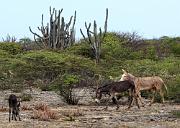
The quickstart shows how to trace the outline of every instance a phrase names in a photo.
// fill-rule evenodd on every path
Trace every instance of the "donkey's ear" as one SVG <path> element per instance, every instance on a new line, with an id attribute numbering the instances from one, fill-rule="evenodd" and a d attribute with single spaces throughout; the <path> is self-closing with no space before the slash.
<path id="1" fill-rule="evenodd" d="M 111 76 L 109 76 L 109 79 L 113 80 L 113 77 Z"/>
<path id="2" fill-rule="evenodd" d="M 122 70 L 124 74 L 125 74 L 129 73 L 123 69 Z"/>

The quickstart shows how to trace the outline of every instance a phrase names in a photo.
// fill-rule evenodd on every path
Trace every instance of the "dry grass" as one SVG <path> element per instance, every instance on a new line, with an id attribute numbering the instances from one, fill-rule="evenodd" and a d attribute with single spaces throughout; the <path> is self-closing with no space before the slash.
<path id="1" fill-rule="evenodd" d="M 70 117 L 71 116 L 75 117 L 79 116 L 83 116 L 84 115 L 81 109 L 73 109 L 69 110 L 65 110 L 61 111 L 61 114 L 64 116 Z"/>
<path id="2" fill-rule="evenodd" d="M 63 110 L 60 112 L 64 117 L 65 115 L 65 119 L 63 120 L 68 121 L 75 121 L 75 118 L 79 116 L 83 116 L 84 115 L 81 109 L 73 109 L 69 110 Z"/>
<path id="3" fill-rule="evenodd" d="M 33 110 L 33 114 L 32 118 L 35 119 L 37 119 L 43 121 L 49 121 L 51 119 L 58 119 L 59 118 L 57 112 L 58 111 L 51 110 L 46 104 L 40 103 L 35 105 L 35 109 Z"/>

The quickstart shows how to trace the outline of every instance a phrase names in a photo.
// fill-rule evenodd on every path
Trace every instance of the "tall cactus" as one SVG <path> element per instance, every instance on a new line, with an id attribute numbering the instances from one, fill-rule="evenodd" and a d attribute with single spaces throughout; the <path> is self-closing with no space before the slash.
<path id="1" fill-rule="evenodd" d="M 42 17 L 41 27 L 38 27 L 38 29 L 41 33 L 42 36 L 36 33 L 31 30 L 31 27 L 29 27 L 30 32 L 34 35 L 34 37 L 35 41 L 38 45 L 40 41 L 43 45 L 43 48 L 58 49 L 64 49 L 72 45 L 75 41 L 75 30 L 76 14 L 76 10 L 74 16 L 75 17 L 71 16 L 69 22 L 66 24 L 64 20 L 64 17 L 61 17 L 61 12 L 62 14 L 63 9 L 62 9 L 58 11 L 53 8 L 52 10 L 50 6 L 50 19 L 49 24 L 48 22 L 46 26 L 44 26 L 43 21 L 43 14 Z M 74 19 L 72 24 L 72 28 L 71 25 L 71 24 L 73 17 Z M 38 42 L 37 40 L 38 37 Z"/>
<path id="2" fill-rule="evenodd" d="M 93 31 L 94 32 L 90 31 L 91 23 L 89 23 L 88 27 L 86 22 L 85 21 L 85 25 L 87 32 L 87 39 L 85 36 L 82 31 L 82 29 L 80 29 L 80 31 L 85 41 L 89 43 L 93 51 L 94 55 L 96 59 L 96 63 L 99 63 L 100 62 L 101 46 L 102 43 L 107 32 L 107 27 L 108 13 L 108 9 L 106 9 L 106 15 L 104 27 L 104 32 L 102 32 L 101 26 L 99 29 L 99 33 L 97 33 L 97 25 L 95 19 L 94 22 L 94 27 Z"/>

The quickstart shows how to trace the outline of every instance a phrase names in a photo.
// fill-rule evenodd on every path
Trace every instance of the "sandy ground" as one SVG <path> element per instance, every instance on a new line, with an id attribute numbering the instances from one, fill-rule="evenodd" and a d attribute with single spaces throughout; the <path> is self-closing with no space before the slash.
<path id="1" fill-rule="evenodd" d="M 165 104 L 155 103 L 151 106 L 146 105 L 146 106 L 139 109 L 134 105 L 130 110 L 127 110 L 128 105 L 120 105 L 119 110 L 116 110 L 116 106 L 111 104 L 108 108 L 108 110 L 104 110 L 105 106 L 101 105 L 83 105 L 73 106 L 65 104 L 60 104 L 60 97 L 56 94 L 52 92 L 40 92 L 38 91 L 33 94 L 33 99 L 29 102 L 22 102 L 21 106 L 26 105 L 33 109 L 33 104 L 40 103 L 38 102 L 43 102 L 49 106 L 52 110 L 56 111 L 58 115 L 58 119 L 52 119 L 48 121 L 41 121 L 37 119 L 32 119 L 33 114 L 33 110 L 27 110 L 21 111 L 21 117 L 22 121 L 14 121 L 14 120 L 9 123 L 8 118 L 8 111 L 0 112 L 0 128 L 180 128 L 180 118 L 175 117 L 172 113 L 172 111 L 180 110 L 180 104 L 173 104 L 167 101 Z M 3 96 L 8 96 L 10 92 L 0 92 L 0 101 L 1 99 L 0 105 L 4 104 L 5 108 L 8 105 L 6 101 L 3 101 Z M 147 99 L 146 103 L 150 102 Z"/>
<path id="2" fill-rule="evenodd" d="M 147 106 L 143 108 L 139 109 L 135 106 L 129 110 L 128 111 L 126 110 L 127 106 L 120 106 L 119 110 L 116 110 L 116 106 L 110 106 L 107 111 L 103 110 L 105 106 L 81 106 L 83 105 L 77 106 L 64 106 L 53 108 L 53 109 L 57 111 L 59 115 L 59 119 L 55 120 L 45 121 L 40 121 L 37 119 L 31 119 L 32 113 L 32 111 L 22 111 L 21 115 L 22 119 L 22 121 L 14 121 L 8 122 L 8 112 L 0 112 L 0 128 L 80 128 L 115 128 L 180 128 L 180 117 L 179 119 L 172 115 L 171 112 L 173 110 L 180 110 L 180 105 L 173 105 L 167 104 L 163 105 L 155 103 L 151 107 Z M 73 115 L 71 120 L 69 116 L 63 116 L 66 115 L 71 115 L 71 113 L 75 113 L 75 117 Z M 79 114 L 76 113 L 78 112 Z"/>

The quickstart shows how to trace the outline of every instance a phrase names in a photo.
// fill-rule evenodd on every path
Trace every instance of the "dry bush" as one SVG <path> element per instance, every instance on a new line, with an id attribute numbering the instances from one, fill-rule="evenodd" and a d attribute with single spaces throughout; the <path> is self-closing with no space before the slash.
<path id="1" fill-rule="evenodd" d="M 58 117 L 57 112 L 53 110 L 48 109 L 44 111 L 40 110 L 35 110 L 34 109 L 32 118 L 34 119 L 38 119 L 42 121 L 49 121 L 51 119 L 58 119 Z"/>
<path id="2" fill-rule="evenodd" d="M 43 103 L 39 103 L 35 105 L 34 109 L 36 110 L 47 111 L 45 110 L 49 109 L 47 105 Z"/>
<path id="3" fill-rule="evenodd" d="M 51 119 L 58 119 L 58 116 L 57 111 L 51 110 L 46 104 L 40 103 L 36 105 L 35 106 L 35 110 L 33 110 L 33 114 L 32 118 L 34 119 L 38 119 L 42 121 L 49 121 Z"/>
<path id="4" fill-rule="evenodd" d="M 24 104 L 21 106 L 21 109 L 22 111 L 31 110 L 34 108 L 30 107 L 30 105 Z"/>
<path id="5" fill-rule="evenodd" d="M 0 112 L 7 112 L 8 110 L 9 109 L 2 106 L 0 108 Z"/>
<path id="6" fill-rule="evenodd" d="M 83 114 L 82 110 L 80 109 L 74 109 L 70 110 L 62 110 L 61 113 L 64 117 L 65 115 L 65 119 L 63 120 L 68 121 L 75 121 L 75 117 L 82 116 Z"/>
<path id="7" fill-rule="evenodd" d="M 72 116 L 75 117 L 84 115 L 81 109 L 74 109 L 70 110 L 65 110 L 61 111 L 61 113 L 63 116 L 72 117 Z"/>
<path id="8" fill-rule="evenodd" d="M 58 119 L 57 111 L 53 110 L 50 110 L 46 111 L 46 112 L 49 118 L 50 116 L 50 119 Z"/>

